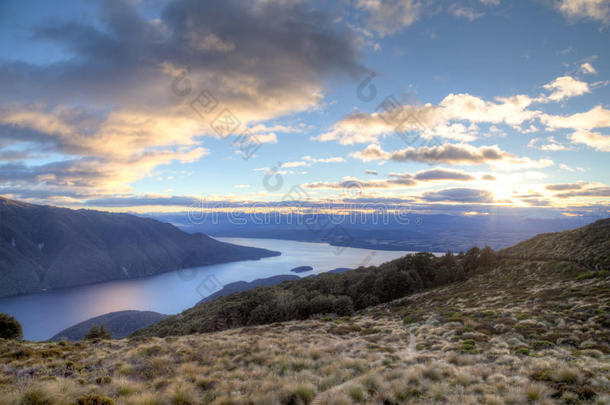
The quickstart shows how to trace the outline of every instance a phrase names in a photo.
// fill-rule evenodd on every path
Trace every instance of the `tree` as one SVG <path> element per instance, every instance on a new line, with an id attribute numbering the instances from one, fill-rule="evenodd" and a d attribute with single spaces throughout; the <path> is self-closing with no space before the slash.
<path id="1" fill-rule="evenodd" d="M 88 340 L 92 340 L 99 339 L 100 335 L 100 332 L 97 325 L 93 325 L 90 329 L 88 333 L 85 335 L 85 339 Z"/>
<path id="2" fill-rule="evenodd" d="M 100 328 L 100 338 L 103 339 L 112 339 L 113 337 L 111 333 L 107 331 L 105 324 L 102 324 Z"/>
<path id="3" fill-rule="evenodd" d="M 103 323 L 99 329 L 97 325 L 93 325 L 85 336 L 86 341 L 87 340 L 106 339 L 112 339 L 112 333 L 108 332 L 106 327 Z"/>
<path id="4" fill-rule="evenodd" d="M 353 314 L 354 310 L 353 301 L 349 296 L 341 295 L 334 301 L 333 306 L 334 311 L 337 315 L 342 316 L 347 316 Z"/>
<path id="5" fill-rule="evenodd" d="M 0 338 L 5 339 L 14 339 L 21 340 L 23 337 L 22 327 L 20 323 L 13 317 L 7 314 L 0 313 Z"/>
<path id="6" fill-rule="evenodd" d="M 493 265 L 495 263 L 496 257 L 495 253 L 491 247 L 487 246 L 482 249 L 480 253 L 478 262 L 479 266 L 485 267 L 489 267 Z"/>

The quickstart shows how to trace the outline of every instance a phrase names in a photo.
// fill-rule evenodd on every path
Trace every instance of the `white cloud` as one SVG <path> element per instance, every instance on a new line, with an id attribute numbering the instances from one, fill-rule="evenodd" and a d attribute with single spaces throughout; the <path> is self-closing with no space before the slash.
<path id="1" fill-rule="evenodd" d="M 546 90 L 551 91 L 550 95 L 545 97 L 551 101 L 560 101 L 566 98 L 583 95 L 583 94 L 591 92 L 587 83 L 575 79 L 570 76 L 562 76 L 554 80 L 554 81 L 543 86 Z"/>
<path id="2" fill-rule="evenodd" d="M 556 140 L 552 135 L 544 139 L 542 138 L 533 138 L 529 141 L 528 146 L 534 148 L 546 151 L 559 151 L 568 150 L 569 148 L 564 145 Z"/>
<path id="3" fill-rule="evenodd" d="M 610 127 L 610 110 L 606 109 L 603 106 L 599 105 L 583 113 L 577 113 L 570 115 L 558 115 L 542 114 L 539 119 L 546 125 L 551 128 L 565 128 L 591 130 L 597 128 Z"/>
<path id="4" fill-rule="evenodd" d="M 584 168 L 580 167 L 572 167 L 566 164 L 562 163 L 560 163 L 559 166 L 561 169 L 572 172 L 579 171 L 579 172 L 583 172 L 585 171 Z"/>
<path id="5" fill-rule="evenodd" d="M 588 62 L 581 64 L 580 69 L 581 71 L 586 74 L 596 74 L 597 72 L 595 68 Z"/>
<path id="6" fill-rule="evenodd" d="M 571 20 L 586 19 L 597 20 L 607 24 L 610 22 L 610 2 L 607 0 L 555 0 L 555 8 L 559 10 L 565 17 Z"/>
<path id="7" fill-rule="evenodd" d="M 537 116 L 540 112 L 527 110 L 527 109 L 535 100 L 526 95 L 517 95 L 509 97 L 497 97 L 495 102 L 484 100 L 478 97 L 467 94 L 450 94 L 442 100 L 439 106 L 443 108 L 443 116 L 449 120 L 464 120 L 477 123 L 505 123 L 511 125 L 518 125 Z"/>
<path id="8" fill-rule="evenodd" d="M 568 136 L 573 143 L 584 144 L 599 151 L 610 152 L 610 135 L 604 135 L 597 132 L 592 132 L 585 130 L 579 130 Z"/>

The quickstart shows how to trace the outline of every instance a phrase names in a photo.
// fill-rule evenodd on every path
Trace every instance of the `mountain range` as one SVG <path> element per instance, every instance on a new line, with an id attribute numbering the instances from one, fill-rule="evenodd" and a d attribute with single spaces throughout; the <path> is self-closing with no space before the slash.
<path id="1" fill-rule="evenodd" d="M 128 214 L 103 212 L 83 209 L 78 210 L 29 204 L 0 197 L 0 297 L 113 280 L 141 277 L 191 267 L 245 260 L 254 260 L 280 254 L 264 249 L 245 247 L 218 241 L 202 233 L 187 233 L 170 224 Z"/>

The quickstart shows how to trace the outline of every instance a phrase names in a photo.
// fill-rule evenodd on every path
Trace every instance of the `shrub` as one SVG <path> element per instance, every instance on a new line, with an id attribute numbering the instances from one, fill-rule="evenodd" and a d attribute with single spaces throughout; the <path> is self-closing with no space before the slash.
<path id="1" fill-rule="evenodd" d="M 112 334 L 107 331 L 106 327 L 103 323 L 99 329 L 97 325 L 92 326 L 89 331 L 85 336 L 86 341 L 87 340 L 108 339 L 112 339 Z"/>
<path id="2" fill-rule="evenodd" d="M 16 339 L 20 340 L 23 338 L 23 334 L 21 324 L 13 317 L 7 314 L 0 313 L 0 338 L 5 339 Z"/>
<path id="3" fill-rule="evenodd" d="M 519 347 L 514 350 L 515 354 L 529 356 L 531 352 L 529 348 L 523 347 Z"/>
<path id="4" fill-rule="evenodd" d="M 111 399 L 107 397 L 102 396 L 95 394 L 91 394 L 80 397 L 70 405 L 115 405 L 115 402 Z"/>
<path id="5" fill-rule="evenodd" d="M 313 387 L 309 385 L 300 385 L 293 388 L 289 389 L 281 399 L 280 401 L 282 405 L 310 404 L 312 402 L 315 395 L 315 392 Z"/>
<path id="6" fill-rule="evenodd" d="M 25 392 L 21 398 L 20 405 L 51 405 L 55 403 L 51 395 L 44 389 L 40 387 L 29 387 Z"/>

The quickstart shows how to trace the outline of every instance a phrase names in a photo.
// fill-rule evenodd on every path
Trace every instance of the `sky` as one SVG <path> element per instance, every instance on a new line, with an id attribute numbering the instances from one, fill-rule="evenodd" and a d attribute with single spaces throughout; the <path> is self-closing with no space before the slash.
<path id="1" fill-rule="evenodd" d="M 365 0 L 326 2 L 287 0 L 157 0 L 59 1 L 3 0 L 0 9 L 0 196 L 36 203 L 132 212 L 183 211 L 199 201 L 230 207 L 258 209 L 276 205 L 311 206 L 332 203 L 355 207 L 360 204 L 385 203 L 419 212 L 469 215 L 519 209 L 541 214 L 608 216 L 610 193 L 610 0 L 463 0 L 459 1 Z"/>

